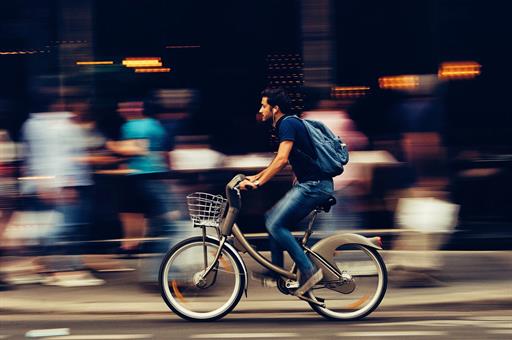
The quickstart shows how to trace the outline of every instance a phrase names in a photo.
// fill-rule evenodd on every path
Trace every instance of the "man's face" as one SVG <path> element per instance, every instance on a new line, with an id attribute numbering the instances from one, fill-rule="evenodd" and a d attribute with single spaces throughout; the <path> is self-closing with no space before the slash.
<path id="1" fill-rule="evenodd" d="M 272 106 L 268 104 L 268 97 L 262 97 L 261 103 L 261 107 L 259 111 L 262 117 L 262 121 L 267 121 L 267 120 L 272 118 Z"/>

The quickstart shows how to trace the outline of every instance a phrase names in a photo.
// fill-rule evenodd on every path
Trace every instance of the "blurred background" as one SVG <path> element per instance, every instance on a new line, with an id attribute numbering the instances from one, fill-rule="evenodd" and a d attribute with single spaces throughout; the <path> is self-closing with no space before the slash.
<path id="1" fill-rule="evenodd" d="M 390 269 L 403 272 L 397 282 L 411 282 L 410 272 L 431 273 L 428 284 L 436 284 L 446 261 L 440 254 L 449 251 L 511 250 L 512 232 L 509 193 L 512 188 L 512 114 L 509 99 L 511 75 L 509 40 L 512 26 L 504 1 L 462 0 L 379 1 L 375 0 L 269 0 L 251 1 L 19 0 L 0 3 L 0 282 L 6 290 L 18 284 L 39 283 L 67 287 L 103 284 L 110 279 L 96 273 L 137 269 L 140 282 L 153 283 L 158 261 L 137 268 L 122 260 L 163 252 L 172 243 L 194 232 L 187 211 L 185 195 L 195 191 L 223 194 L 225 184 L 235 173 L 255 174 L 269 164 L 277 147 L 269 126 L 258 117 L 261 90 L 268 86 L 282 86 L 289 92 L 295 115 L 323 121 L 349 145 L 351 160 L 342 176 L 335 178 L 337 205 L 317 220 L 317 237 L 340 231 L 382 236 L 387 250 Z M 239 225 L 257 249 L 266 250 L 263 215 L 292 185 L 292 172 L 287 169 L 259 191 L 246 193 Z M 398 251 L 422 251 L 413 262 Z M 92 254 L 109 254 L 99 260 Z"/>

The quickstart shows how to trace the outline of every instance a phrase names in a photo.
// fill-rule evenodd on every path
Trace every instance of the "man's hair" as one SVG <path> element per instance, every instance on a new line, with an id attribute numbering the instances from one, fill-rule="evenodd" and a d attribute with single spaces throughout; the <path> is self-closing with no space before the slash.
<path id="1" fill-rule="evenodd" d="M 267 97 L 269 105 L 274 106 L 278 106 L 280 110 L 283 114 L 291 114 L 291 109 L 290 107 L 291 101 L 289 97 L 284 89 L 280 87 L 274 88 L 269 88 L 264 89 L 261 93 L 261 97 Z"/>

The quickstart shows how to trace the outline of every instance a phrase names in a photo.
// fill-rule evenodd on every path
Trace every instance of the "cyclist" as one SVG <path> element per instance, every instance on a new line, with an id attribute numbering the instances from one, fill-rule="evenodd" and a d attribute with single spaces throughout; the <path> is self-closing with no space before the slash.
<path id="1" fill-rule="evenodd" d="M 313 158 L 315 154 L 314 146 L 302 121 L 295 118 L 284 119 L 290 112 L 290 100 L 283 88 L 267 88 L 261 94 L 261 107 L 259 111 L 263 121 L 271 120 L 279 141 L 279 145 L 277 154 L 270 164 L 264 170 L 257 174 L 246 178 L 240 185 L 240 190 L 256 189 L 266 183 L 289 163 L 291 164 L 295 177 L 294 185 L 287 193 L 265 216 L 266 227 L 270 235 L 270 244 L 273 264 L 284 266 L 283 249 L 287 251 L 299 268 L 299 287 L 294 294 L 301 297 L 316 284 L 322 280 L 322 271 L 315 266 L 306 255 L 298 242 L 293 236 L 289 229 L 309 214 L 313 209 L 327 200 L 333 192 L 333 181 L 331 177 L 322 176 L 318 168 L 303 153 Z"/>

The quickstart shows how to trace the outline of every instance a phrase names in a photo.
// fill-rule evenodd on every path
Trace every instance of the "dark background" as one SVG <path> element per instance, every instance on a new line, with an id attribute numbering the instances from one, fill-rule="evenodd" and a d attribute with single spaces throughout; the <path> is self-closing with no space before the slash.
<path id="1" fill-rule="evenodd" d="M 126 56 L 162 56 L 165 65 L 172 68 L 172 73 L 135 76 L 131 70 L 119 68 L 94 76 L 95 94 L 105 102 L 144 95 L 153 88 L 192 88 L 200 91 L 200 105 L 188 132 L 210 134 L 214 147 L 226 153 L 268 150 L 265 125 L 254 127 L 255 115 L 259 107 L 259 92 L 267 83 L 267 55 L 271 53 L 301 53 L 302 46 L 300 2 L 291 0 L 235 1 L 155 1 L 92 1 L 92 25 L 93 49 L 96 60 L 114 60 L 117 64 Z M 482 64 L 482 74 L 477 80 L 451 83 L 445 100 L 448 144 L 471 143 L 478 135 L 478 143 L 501 148 L 510 146 L 510 113 L 508 98 L 510 73 L 508 43 L 512 29 L 506 3 L 501 1 L 456 0 L 378 1 L 332 1 L 336 58 L 336 83 L 375 86 L 379 75 L 436 73 L 440 62 L 454 60 L 474 60 Z M 9 128 L 16 139 L 18 130 L 30 111 L 31 79 L 38 74 L 55 74 L 59 72 L 57 47 L 61 1 L 26 1 L 4 2 L 0 5 L 0 50 L 39 50 L 47 52 L 28 55 L 0 55 L 2 112 L 0 118 L 0 127 Z M 386 95 L 383 101 L 378 93 L 370 97 L 369 112 L 354 118 L 373 135 L 390 131 L 374 131 L 370 128 L 386 122 L 386 102 L 393 103 Z M 112 104 L 98 108 L 107 124 L 116 124 L 116 119 L 106 119 L 105 115 L 115 115 Z M 168 49 L 169 45 L 200 45 L 193 49 Z"/>

